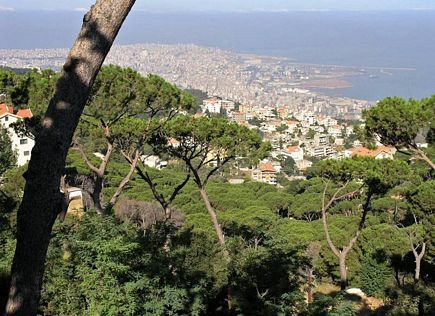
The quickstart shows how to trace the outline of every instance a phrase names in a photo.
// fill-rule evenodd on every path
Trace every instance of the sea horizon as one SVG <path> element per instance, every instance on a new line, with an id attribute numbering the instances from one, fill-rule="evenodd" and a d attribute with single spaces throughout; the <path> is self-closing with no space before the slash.
<path id="1" fill-rule="evenodd" d="M 117 44 L 159 43 L 164 44 L 193 44 L 227 50 L 241 54 L 254 54 L 288 58 L 299 64 L 313 64 L 347 66 L 362 68 L 380 68 L 379 74 L 345 78 L 352 86 L 348 88 L 319 91 L 328 95 L 340 95 L 353 98 L 375 101 L 387 96 L 397 95 L 407 98 L 422 98 L 435 94 L 435 66 L 432 61 L 435 51 L 435 10 L 409 11 L 312 11 L 228 13 L 213 12 L 166 13 L 132 12 L 118 36 Z M 11 30 L 1 35 L 0 48 L 6 49 L 67 48 L 71 46 L 81 24 L 83 12 L 73 11 L 1 11 L 0 16 L 0 28 Z M 399 68 L 409 68 L 413 71 L 403 70 Z"/>

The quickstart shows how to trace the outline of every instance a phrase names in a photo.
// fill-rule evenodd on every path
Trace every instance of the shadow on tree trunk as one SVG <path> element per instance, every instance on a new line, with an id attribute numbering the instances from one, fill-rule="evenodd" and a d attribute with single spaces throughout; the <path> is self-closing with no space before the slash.
<path id="1" fill-rule="evenodd" d="M 78 37 L 70 52 L 66 62 L 63 68 L 63 72 L 57 83 L 55 94 L 51 100 L 46 113 L 41 123 L 41 130 L 36 139 L 28 169 L 24 176 L 26 181 L 23 199 L 18 211 L 17 220 L 17 243 L 11 271 L 11 281 L 8 300 L 5 315 L 36 315 L 40 296 L 46 255 L 54 222 L 60 210 L 63 197 L 60 191 L 60 180 L 64 172 L 66 157 L 81 114 L 89 96 L 90 89 L 101 66 L 124 20 L 128 14 L 135 1 L 107 0 L 97 2 L 84 17 L 82 27 Z"/>

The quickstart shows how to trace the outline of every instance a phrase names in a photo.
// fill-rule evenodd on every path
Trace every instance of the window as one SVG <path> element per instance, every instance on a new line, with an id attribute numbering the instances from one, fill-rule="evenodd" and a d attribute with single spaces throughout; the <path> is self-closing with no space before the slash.
<path id="1" fill-rule="evenodd" d="M 29 156 L 30 155 L 30 151 L 24 151 L 24 156 Z"/>
<path id="2" fill-rule="evenodd" d="M 7 115 L 5 118 L 5 121 L 8 121 L 9 117 Z"/>
<path id="3" fill-rule="evenodd" d="M 20 144 L 23 145 L 28 143 L 28 140 L 26 139 L 20 139 Z"/>

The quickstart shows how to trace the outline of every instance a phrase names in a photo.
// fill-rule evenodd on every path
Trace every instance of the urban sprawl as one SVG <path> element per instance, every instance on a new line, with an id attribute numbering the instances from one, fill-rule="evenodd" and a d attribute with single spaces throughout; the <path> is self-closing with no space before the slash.
<path id="1" fill-rule="evenodd" d="M 226 116 L 230 120 L 260 131 L 266 141 L 270 142 L 273 149 L 270 157 L 251 170 L 240 170 L 239 175 L 248 176 L 255 180 L 276 185 L 279 173 L 288 178 L 302 177 L 304 171 L 316 161 L 323 159 L 337 159 L 358 155 L 379 158 L 391 158 L 396 150 L 380 145 L 374 149 L 364 148 L 356 136 L 355 127 L 364 123 L 360 121 L 362 111 L 373 105 L 370 101 L 328 96 L 314 91 L 321 89 L 348 88 L 347 76 L 362 75 L 370 75 L 369 70 L 349 67 L 297 64 L 290 59 L 266 56 L 239 54 L 218 49 L 189 45 L 138 44 L 134 45 L 114 46 L 105 63 L 114 64 L 124 67 L 130 67 L 145 75 L 152 73 L 160 76 L 182 88 L 200 90 L 209 96 L 201 102 L 201 112 L 195 115 Z M 20 68 L 60 69 L 67 54 L 67 49 L 36 49 L 34 50 L 0 50 L 0 66 Z M 14 135 L 14 148 L 20 153 L 20 147 L 23 147 L 22 164 L 29 159 L 29 145 L 32 140 L 22 140 Z M 8 128 L 6 120 L 19 119 L 20 114 L 9 110 L 4 103 L 0 112 L 0 122 Z M 153 167 L 159 167 L 167 165 L 156 157 L 147 157 L 145 163 Z M 283 172 L 284 161 L 292 161 L 293 171 Z M 235 177 L 232 181 L 243 181 L 243 177 Z"/>

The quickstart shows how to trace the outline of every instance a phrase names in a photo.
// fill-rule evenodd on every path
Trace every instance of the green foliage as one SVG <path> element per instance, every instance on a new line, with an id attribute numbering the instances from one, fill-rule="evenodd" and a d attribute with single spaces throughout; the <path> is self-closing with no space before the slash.
<path id="1" fill-rule="evenodd" d="M 278 218 L 276 217 L 268 210 L 263 209 L 259 207 L 251 207 L 244 210 L 233 210 L 219 214 L 219 218 L 225 231 L 228 236 L 236 236 L 243 239 L 246 244 L 255 247 L 264 240 L 266 233 L 275 225 Z"/>
<path id="2" fill-rule="evenodd" d="M 190 244 L 180 247 L 176 244 L 185 239 L 181 235 L 179 241 L 175 240 L 175 245 L 170 257 L 163 250 L 165 231 L 157 228 L 141 235 L 133 226 L 124 224 L 109 216 L 105 217 L 89 215 L 79 222 L 69 219 L 65 224 L 55 226 L 53 241 L 49 253 L 41 309 L 45 315 L 95 315 L 143 315 L 148 314 L 157 315 L 204 314 L 206 307 L 204 303 L 209 291 L 212 295 L 216 293 L 210 288 L 211 280 L 198 274 L 197 265 L 183 265 L 189 264 L 199 246 L 194 246 L 191 238 Z M 177 275 L 171 274 L 169 261 L 177 267 Z M 186 253 L 188 247 L 192 247 L 192 253 Z M 202 254 L 210 254 L 202 250 Z"/>
<path id="3" fill-rule="evenodd" d="M 0 178 L 3 174 L 3 173 L 15 165 L 17 160 L 17 156 L 15 151 L 14 151 L 12 147 L 12 143 L 8 134 L 7 130 L 0 124 Z"/>
<path id="4" fill-rule="evenodd" d="M 46 109 L 55 89 L 55 84 L 59 75 L 59 74 L 51 70 L 46 70 L 40 71 L 35 69 L 19 74 L 12 71 L 0 69 L 0 94 L 5 95 L 4 99 L 0 101 L 13 104 L 15 108 L 30 108 L 35 116 L 40 117 L 44 114 Z"/>
<path id="5" fill-rule="evenodd" d="M 40 71 L 33 70 L 28 74 L 29 78 L 28 94 L 29 98 L 26 107 L 29 107 L 32 111 L 32 112 L 36 117 L 40 117 L 44 114 L 53 95 L 55 91 L 55 86 L 60 74 L 53 71 L 54 70 L 47 69 Z"/>
<path id="6" fill-rule="evenodd" d="M 261 123 L 265 122 L 261 120 L 256 117 L 255 117 L 252 119 L 248 120 L 248 122 L 251 126 L 252 125 L 259 127 L 261 126 Z"/>
<path id="7" fill-rule="evenodd" d="M 45 314 L 98 314 L 117 315 L 121 313 L 127 315 L 132 315 L 138 307 L 138 302 L 133 301 L 135 288 L 134 277 L 135 269 L 141 262 L 136 255 L 140 246 L 133 233 L 123 226 L 109 218 L 99 218 L 91 216 L 86 218 L 83 222 L 60 226 L 56 228 L 57 233 L 50 249 L 45 283 L 46 285 L 42 302 Z M 79 298 L 84 296 L 86 300 Z"/>
<path id="8" fill-rule="evenodd" d="M 401 161 L 386 159 L 378 159 L 362 157 L 354 157 L 354 158 L 339 160 L 324 160 L 320 162 L 312 168 L 311 172 L 326 179 L 339 183 L 343 183 L 347 181 L 355 180 L 358 182 L 363 183 L 372 194 L 384 194 L 390 189 L 412 178 L 413 177 L 408 166 L 405 162 Z"/>
<path id="9" fill-rule="evenodd" d="M 311 192 L 304 192 L 304 193 L 296 195 L 292 204 L 289 211 L 289 215 L 298 219 L 302 219 L 310 221 L 318 218 L 318 214 L 321 210 L 321 197 L 319 193 Z"/>
<path id="10" fill-rule="evenodd" d="M 10 213 L 17 210 L 18 206 L 23 194 L 25 181 L 23 175 L 27 169 L 27 165 L 25 165 L 20 167 L 16 167 L 9 170 L 3 175 L 3 183 L 1 184 L 0 199 L 0 213 Z"/>
<path id="11" fill-rule="evenodd" d="M 384 259 L 388 258 L 405 256 L 409 249 L 409 242 L 407 233 L 404 229 L 400 229 L 393 225 L 387 223 L 375 224 L 365 228 L 361 236 L 359 243 L 361 250 L 365 253 L 372 253 L 372 254 L 381 252 L 385 254 Z"/>
<path id="12" fill-rule="evenodd" d="M 429 286 L 409 284 L 401 288 L 393 288 L 389 289 L 388 294 L 389 299 L 387 302 L 387 310 L 386 315 L 391 316 L 403 316 L 432 315 L 435 308 L 435 291 L 433 286 Z"/>
<path id="13" fill-rule="evenodd" d="M 292 157 L 284 157 L 281 161 L 282 170 L 285 174 L 289 175 L 293 175 L 295 172 L 295 167 L 296 163 Z"/>
<path id="14" fill-rule="evenodd" d="M 350 300 L 346 299 L 344 293 L 340 293 L 332 297 L 322 294 L 316 294 L 314 302 L 308 306 L 308 315 L 319 316 L 327 316 L 331 315 L 336 316 L 354 316 L 359 315 L 358 311 L 354 303 Z"/>
<path id="15" fill-rule="evenodd" d="M 289 251 L 284 248 L 270 245 L 269 247 L 261 247 L 258 249 L 248 248 L 234 258 L 233 267 L 235 276 L 233 280 L 235 285 L 236 309 L 239 313 L 247 315 L 292 315 L 298 313 L 304 306 L 303 297 L 299 290 L 299 282 L 296 276 L 298 267 L 302 264 L 294 251 Z"/>
<path id="16" fill-rule="evenodd" d="M 428 126 L 429 122 L 428 113 L 423 110 L 422 103 L 411 99 L 407 101 L 398 97 L 390 97 L 380 101 L 376 106 L 364 112 L 363 116 L 366 122 L 366 129 L 369 135 L 378 135 L 382 143 L 386 145 L 402 147 L 409 147 L 415 144 L 415 138 L 422 128 Z"/>
<path id="17" fill-rule="evenodd" d="M 309 130 L 306 135 L 307 139 L 313 139 L 316 133 L 314 130 L 310 129 Z"/>
<path id="18" fill-rule="evenodd" d="M 366 254 L 363 258 L 360 279 L 361 279 L 362 287 L 363 292 L 370 296 L 383 297 L 384 291 L 392 277 L 393 276 L 393 272 L 389 265 L 388 261 L 385 261 L 385 252 L 380 251 L 377 253 Z"/>
<path id="19" fill-rule="evenodd" d="M 340 303 L 327 315 L 334 316 L 356 316 L 357 314 L 357 310 L 353 302 L 351 301 L 344 301 Z"/>
<path id="20" fill-rule="evenodd" d="M 288 129 L 288 126 L 286 124 L 283 124 L 279 125 L 276 129 L 277 132 L 281 133 Z"/>

